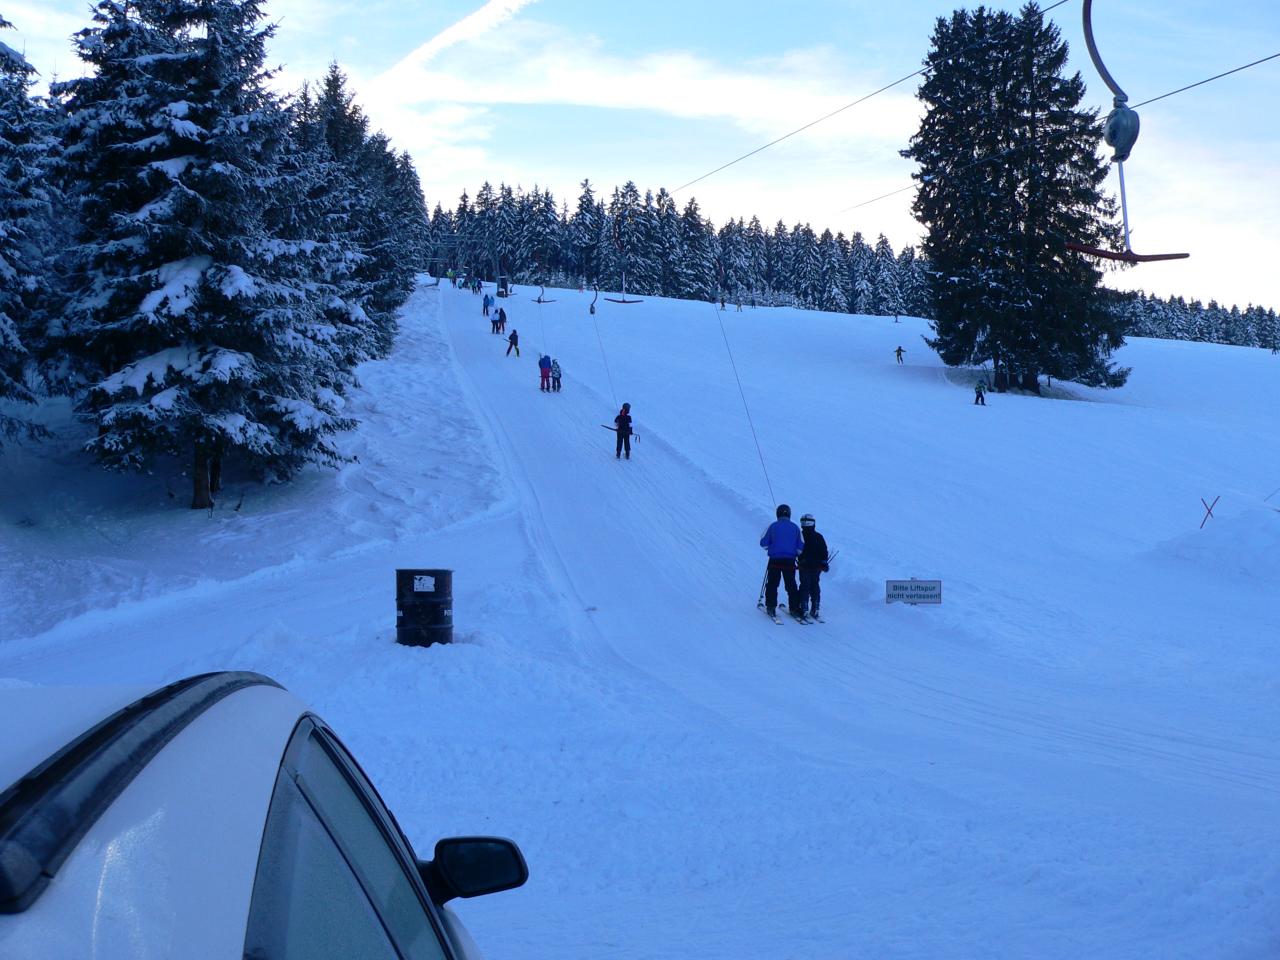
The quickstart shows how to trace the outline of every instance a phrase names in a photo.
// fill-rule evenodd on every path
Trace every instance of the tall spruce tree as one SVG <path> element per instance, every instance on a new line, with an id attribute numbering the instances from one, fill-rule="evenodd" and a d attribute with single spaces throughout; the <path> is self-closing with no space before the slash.
<path id="1" fill-rule="evenodd" d="M 1106 219 L 1114 210 L 1100 189 L 1107 170 L 1098 156 L 1097 112 L 1079 107 L 1085 91 L 1080 75 L 1063 76 L 1068 51 L 1055 25 L 1045 22 L 1038 5 L 1028 3 L 1017 16 L 980 7 L 937 20 L 920 95 L 927 111 L 905 154 L 919 164 L 914 212 L 927 230 L 922 250 L 931 263 L 935 337 L 927 341 L 950 366 L 990 361 L 1037 392 L 1040 373 L 1101 386 L 1122 385 L 1129 371 L 1114 368 L 1109 357 L 1123 343 L 1122 332 L 1098 297 L 1100 272 L 1090 261 L 1065 249 L 1066 240 L 1102 245 L 1109 235 Z"/>
<path id="2" fill-rule="evenodd" d="M 340 411 L 352 375 L 335 361 L 334 331 L 307 292 L 312 278 L 300 245 L 269 234 L 270 195 L 279 185 L 281 151 L 288 138 L 288 116 L 268 89 L 264 47 L 272 28 L 262 26 L 259 0 L 103 0 L 95 10 L 95 27 L 78 34 L 78 51 L 97 73 L 61 88 L 68 99 L 68 134 L 82 163 L 81 232 L 72 256 L 76 269 L 61 345 L 85 375 L 79 407 L 98 429 L 88 447 L 109 468 L 142 468 L 159 454 L 192 456 L 193 508 L 212 506 L 224 456 L 235 454 L 266 475 L 287 477 L 305 462 L 341 460 L 329 437 L 352 424 Z"/>
<path id="3" fill-rule="evenodd" d="M 716 265 L 715 234 L 710 224 L 702 217 L 696 199 L 691 197 L 680 216 L 681 258 L 677 272 L 678 291 L 675 295 L 688 299 L 711 300 L 715 297 L 718 281 Z"/>
<path id="4" fill-rule="evenodd" d="M 43 296 L 48 272 L 48 237 L 52 228 L 54 195 L 49 179 L 52 144 L 47 128 L 49 110 L 29 96 L 35 69 L 17 52 L 0 41 L 0 449 L 6 438 L 41 436 L 45 431 L 26 416 L 6 411 L 14 404 L 32 404 L 36 398 L 26 382 L 33 362 L 28 346 L 36 333 L 34 315 Z M 0 30 L 12 25 L 0 15 Z"/>
<path id="5" fill-rule="evenodd" d="M 570 222 L 570 245 L 573 252 L 573 272 L 581 277 L 585 285 L 598 283 L 600 268 L 600 245 L 601 227 L 595 195 L 589 179 L 584 179 L 581 184 L 581 191 L 576 211 Z"/>

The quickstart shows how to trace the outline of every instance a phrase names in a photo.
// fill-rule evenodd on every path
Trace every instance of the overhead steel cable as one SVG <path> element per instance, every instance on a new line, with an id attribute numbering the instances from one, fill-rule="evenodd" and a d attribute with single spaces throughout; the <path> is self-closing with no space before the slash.
<path id="1" fill-rule="evenodd" d="M 919 69 L 795 129 L 716 168 L 674 189 L 672 195 L 679 192 L 805 131 L 877 96 L 915 77 L 923 75 L 931 70 L 933 66 L 927 66 Z M 986 37 L 954 52 L 938 62 L 944 62 L 989 41 Z M 1072 0 L 1059 0 L 1040 12 L 1042 16 Z"/>
<path id="2" fill-rule="evenodd" d="M 771 500 L 776 508 L 778 502 L 773 490 L 762 449 L 746 397 L 736 363 L 727 335 L 720 310 L 716 310 L 716 315 L 734 375 L 749 426 L 762 469 Z M 715 311 L 715 303 L 711 302 L 711 306 Z"/>
<path id="3" fill-rule="evenodd" d="M 1242 71 L 1270 60 L 1280 58 L 1280 51 L 1271 55 L 1205 79 L 1133 105 L 1132 110 L 1175 95 L 1224 77 Z"/>
<path id="4" fill-rule="evenodd" d="M 1135 109 L 1173 96 L 1222 78 L 1280 57 L 1280 52 L 1273 54 L 1202 80 L 1143 101 L 1130 108 Z M 930 178 L 932 180 L 947 179 L 981 164 L 996 160 L 1017 150 L 1022 149 L 1024 145 L 1016 145 L 980 158 L 943 174 Z M 913 183 L 842 209 L 838 213 L 845 213 L 880 201 L 915 188 L 917 184 Z M 1095 125 L 1101 130 L 1104 121 L 1099 120 Z"/>

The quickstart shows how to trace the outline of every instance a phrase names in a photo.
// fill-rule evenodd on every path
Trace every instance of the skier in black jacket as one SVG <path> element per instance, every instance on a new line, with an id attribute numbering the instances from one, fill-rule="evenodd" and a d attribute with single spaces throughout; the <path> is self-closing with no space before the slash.
<path id="1" fill-rule="evenodd" d="M 630 460 L 631 448 L 630 440 L 632 433 L 632 420 L 629 403 L 623 403 L 619 414 L 615 417 L 616 433 L 616 458 L 621 458 L 625 447 L 626 459 Z"/>
<path id="2" fill-rule="evenodd" d="M 820 575 L 828 569 L 829 553 L 825 538 L 816 531 L 816 521 L 812 514 L 806 514 L 801 517 L 800 523 L 804 546 L 798 558 L 799 576 L 799 607 L 802 612 L 815 619 L 819 617 L 820 595 Z"/>

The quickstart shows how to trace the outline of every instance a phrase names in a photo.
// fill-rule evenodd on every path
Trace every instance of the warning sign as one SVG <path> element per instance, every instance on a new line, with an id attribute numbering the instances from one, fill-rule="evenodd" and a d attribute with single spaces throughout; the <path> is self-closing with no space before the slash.
<path id="1" fill-rule="evenodd" d="M 942 580 L 920 580 L 915 578 L 907 580 L 886 580 L 886 603 L 901 602 L 912 604 L 942 604 Z"/>

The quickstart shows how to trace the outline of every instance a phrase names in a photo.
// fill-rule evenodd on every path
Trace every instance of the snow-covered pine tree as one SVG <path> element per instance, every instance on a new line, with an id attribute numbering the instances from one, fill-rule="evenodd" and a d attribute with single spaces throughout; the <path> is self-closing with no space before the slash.
<path id="1" fill-rule="evenodd" d="M 742 220 L 735 222 L 731 220 L 721 229 L 719 236 L 720 260 L 720 270 L 723 277 L 724 295 L 739 303 L 752 286 L 751 256 L 746 237 L 746 227 Z"/>
<path id="2" fill-rule="evenodd" d="M 305 87 L 293 102 L 288 137 L 282 142 L 263 220 L 268 235 L 290 246 L 290 256 L 303 255 L 308 270 L 307 289 L 334 330 L 330 345 L 340 368 L 349 369 L 384 352 L 383 333 L 363 308 L 366 287 L 353 274 L 365 258 L 350 227 L 351 198 L 354 191 L 348 169 L 334 158 L 309 89 Z"/>
<path id="3" fill-rule="evenodd" d="M 501 182 L 497 192 L 497 198 L 492 226 L 488 232 L 489 255 L 497 272 L 513 279 L 521 272 L 521 223 L 520 200 L 514 188 Z"/>
<path id="4" fill-rule="evenodd" d="M 633 277 L 635 273 L 636 259 L 643 255 L 642 201 L 636 183 L 628 181 L 619 189 L 615 189 L 608 206 L 606 228 L 610 236 L 610 241 L 605 251 L 605 261 L 607 265 L 607 284 L 614 289 L 623 289 L 624 276 Z M 626 289 L 634 291 L 634 280 L 628 280 Z"/>
<path id="5" fill-rule="evenodd" d="M 193 508 L 212 506 L 224 456 L 235 454 L 264 474 L 285 478 L 309 461 L 336 462 L 342 459 L 329 438 L 352 424 L 342 413 L 342 394 L 352 377 L 334 361 L 333 330 L 308 292 L 310 277 L 298 244 L 268 234 L 267 213 L 289 120 L 268 88 L 264 46 L 272 28 L 262 26 L 259 0 L 166 0 L 154 3 L 101 1 L 95 11 L 95 26 L 77 35 L 78 51 L 97 73 L 60 88 L 68 100 L 68 134 L 83 176 L 79 192 L 82 228 L 72 254 L 74 283 L 60 344 L 88 377 L 80 392 L 80 409 L 98 428 L 87 447 L 109 468 L 143 468 L 158 454 L 192 455 Z"/>
<path id="6" fill-rule="evenodd" d="M 585 285 L 592 285 L 598 282 L 600 270 L 600 243 L 601 227 L 596 198 L 589 179 L 584 179 L 581 184 L 581 191 L 576 210 L 570 222 L 570 242 L 573 254 L 572 271 L 581 277 Z"/>
<path id="7" fill-rule="evenodd" d="M 795 303 L 794 291 L 795 283 L 794 258 L 792 252 L 791 233 L 780 218 L 768 236 L 769 269 L 767 278 L 768 290 L 768 304 L 778 306 L 789 306 Z"/>
<path id="8" fill-rule="evenodd" d="M 480 262 L 484 255 L 475 240 L 474 219 L 473 207 L 465 189 L 461 195 L 457 206 L 452 216 L 456 246 L 454 257 L 457 270 L 465 270 L 467 265 Z"/>
<path id="9" fill-rule="evenodd" d="M 898 267 L 899 287 L 902 303 L 902 313 L 916 317 L 931 317 L 931 308 L 929 304 L 928 281 L 926 273 L 927 263 L 918 256 L 915 246 L 907 245 L 898 256 Z"/>
<path id="10" fill-rule="evenodd" d="M 795 282 L 792 291 L 799 306 L 808 309 L 817 309 L 821 291 L 822 279 L 816 237 L 811 227 L 807 223 L 802 225 L 798 224 L 792 229 L 792 248 L 794 260 L 793 274 Z"/>
<path id="11" fill-rule="evenodd" d="M 678 291 L 677 296 L 687 299 L 712 300 L 715 296 L 718 280 L 715 262 L 714 232 L 709 223 L 702 218 L 696 198 L 691 197 L 681 214 L 681 257 L 677 274 Z"/>
<path id="12" fill-rule="evenodd" d="M 489 182 L 485 181 L 476 192 L 471 208 L 471 214 L 466 223 L 464 246 L 468 254 L 463 265 L 479 271 L 486 276 L 491 275 L 494 280 L 498 280 L 498 233 L 497 212 L 498 206 L 497 193 Z"/>
<path id="13" fill-rule="evenodd" d="M 49 181 L 52 145 L 47 129 L 49 110 L 29 96 L 35 69 L 18 53 L 0 40 L 0 449 L 6 438 L 42 436 L 46 431 L 27 417 L 17 415 L 18 406 L 34 403 L 36 398 L 27 384 L 32 364 L 28 345 L 37 334 L 34 316 L 47 292 L 49 239 L 53 224 L 54 189 Z M 0 15 L 0 31 L 12 25 Z"/>
<path id="14" fill-rule="evenodd" d="M 452 212 L 444 209 L 438 201 L 432 213 L 429 233 L 431 242 L 428 254 L 429 265 L 434 275 L 440 278 L 449 268 L 456 268 L 457 231 Z"/>
<path id="15" fill-rule="evenodd" d="M 337 65 L 332 63 L 316 95 L 315 119 L 334 158 L 347 174 L 342 186 L 347 208 L 345 220 L 349 240 L 359 248 L 361 258 L 351 271 L 351 299 L 358 301 L 376 327 L 378 344 L 376 355 L 386 355 L 396 332 L 396 311 L 412 287 L 413 277 L 424 254 L 421 248 L 426 228 L 426 213 L 411 165 L 405 166 L 382 134 L 369 135 L 367 120 L 348 89 L 346 77 Z M 408 195 L 416 190 L 418 200 Z"/>
<path id="16" fill-rule="evenodd" d="M 747 294 L 753 304 L 758 300 L 761 292 L 768 288 L 769 252 L 768 238 L 758 217 L 752 216 L 745 229 L 745 237 L 749 258 L 749 277 Z"/>
<path id="17" fill-rule="evenodd" d="M 927 113 L 904 155 L 920 163 L 914 212 L 926 228 L 924 249 L 934 268 L 935 337 L 928 342 L 949 365 L 990 361 L 1018 376 L 1023 386 L 1037 391 L 1039 373 L 1108 387 L 1123 384 L 1127 372 L 1115 369 L 1108 359 L 1124 340 L 1097 296 L 1100 272 L 1092 262 L 1065 249 L 1064 237 L 1099 246 L 1107 241 L 1112 206 L 1100 191 L 1107 170 L 1098 156 L 1097 112 L 1080 109 L 1085 87 L 1079 75 L 1063 76 L 1067 49 L 1056 26 L 1045 21 L 1038 6 L 1029 4 L 1016 16 L 980 8 L 938 20 L 926 63 L 930 69 L 919 93 Z"/>
<path id="18" fill-rule="evenodd" d="M 406 151 L 394 154 L 395 175 L 389 193 L 391 219 L 402 248 L 405 295 L 412 289 L 416 274 L 425 268 L 430 244 L 430 223 L 420 179 L 411 156 Z"/>
<path id="19" fill-rule="evenodd" d="M 677 296 L 682 255 L 680 236 L 680 216 L 674 199 L 665 188 L 661 188 L 655 198 L 654 252 L 653 256 L 659 272 L 658 289 L 663 296 Z"/>
<path id="20" fill-rule="evenodd" d="M 903 311 L 902 284 L 898 269 L 898 260 L 887 237 L 882 233 L 878 238 L 875 250 L 874 268 L 875 272 L 873 297 L 874 311 L 877 315 L 899 317 Z"/>
<path id="21" fill-rule="evenodd" d="M 827 228 L 819 239 L 817 251 L 819 266 L 819 280 L 817 308 L 824 311 L 844 313 L 848 312 L 848 303 L 844 291 L 845 258 L 835 236 Z"/>
<path id="22" fill-rule="evenodd" d="M 553 282 L 559 270 L 561 262 L 560 242 L 561 238 L 560 221 L 554 197 L 549 190 L 539 192 L 536 186 L 532 198 L 531 218 L 528 227 L 528 242 L 532 264 L 535 270 L 534 278 L 542 283 Z"/>
<path id="23" fill-rule="evenodd" d="M 647 191 L 641 198 L 637 186 L 634 202 L 624 186 L 622 198 L 627 210 L 625 216 L 617 222 L 622 225 L 618 235 L 626 234 L 624 242 L 627 250 L 626 285 L 628 292 L 640 295 L 653 295 L 658 292 L 660 270 L 654 259 L 656 227 L 656 212 L 652 193 Z"/>

